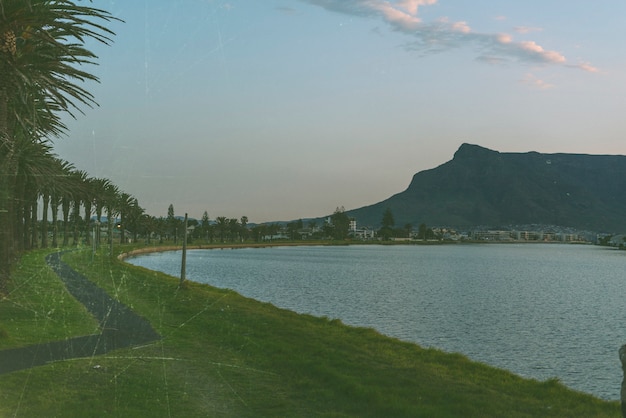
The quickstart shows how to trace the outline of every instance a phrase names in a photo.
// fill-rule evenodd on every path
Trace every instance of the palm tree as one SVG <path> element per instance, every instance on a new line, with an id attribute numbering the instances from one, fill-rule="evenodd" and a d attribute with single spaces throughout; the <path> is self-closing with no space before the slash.
<path id="1" fill-rule="evenodd" d="M 75 193 L 74 187 L 72 186 L 71 179 L 72 173 L 74 172 L 73 168 L 66 171 L 63 177 L 65 183 L 68 187 L 63 188 L 60 196 L 61 208 L 63 219 L 63 239 L 62 246 L 64 247 L 69 244 L 69 229 L 70 223 L 69 221 L 70 211 L 74 193 Z"/>
<path id="2" fill-rule="evenodd" d="M 31 148 L 33 152 L 25 159 L 25 163 L 22 165 L 23 171 L 19 173 L 18 177 L 26 177 L 26 191 L 23 197 L 24 205 L 24 220 L 25 226 L 24 230 L 27 235 L 30 229 L 30 237 L 25 237 L 25 249 L 32 248 L 36 248 L 38 244 L 39 228 L 37 227 L 38 219 L 38 203 L 41 199 L 44 204 L 42 224 L 47 223 L 48 200 L 47 190 L 51 180 L 57 172 L 56 157 L 50 152 L 50 148 L 48 144 L 38 143 L 31 143 L 31 146 L 26 148 Z M 27 218 L 30 213 L 30 222 Z"/>
<path id="3" fill-rule="evenodd" d="M 51 148 L 46 144 L 31 141 L 22 135 L 15 139 L 18 146 L 15 156 L 16 166 L 16 176 L 10 180 L 14 181 L 10 186 L 13 196 L 13 206 L 16 216 L 15 220 L 14 237 L 18 251 L 31 248 L 37 244 L 32 238 L 37 236 L 36 226 L 37 212 L 37 202 L 45 180 L 49 177 L 52 171 L 51 164 L 52 159 Z"/>
<path id="4" fill-rule="evenodd" d="M 260 225 L 257 225 L 252 228 L 252 233 L 255 241 L 257 242 L 262 241 L 267 234 L 268 227 L 264 224 Z"/>
<path id="5" fill-rule="evenodd" d="M 240 225 L 238 219 L 234 218 L 232 218 L 228 220 L 228 226 L 230 238 L 231 243 L 237 240 L 238 240 L 239 234 Z"/>
<path id="6" fill-rule="evenodd" d="M 52 242 L 52 247 L 58 247 L 58 217 L 59 207 L 61 204 L 62 197 L 70 187 L 69 183 L 67 181 L 68 174 L 74 169 L 73 165 L 65 161 L 56 158 L 54 164 L 55 166 L 51 184 L 49 185 L 50 203 L 50 209 L 52 217 L 52 225 L 53 229 Z"/>
<path id="7" fill-rule="evenodd" d="M 241 234 L 241 240 L 243 241 L 247 240 L 249 233 L 249 231 L 247 225 L 249 220 L 247 216 L 243 216 L 240 218 Z"/>
<path id="8" fill-rule="evenodd" d="M 168 237 L 169 239 L 173 233 L 174 236 L 174 241 L 176 245 L 177 243 L 178 231 L 178 223 L 176 218 L 173 204 L 168 205 L 167 218 L 167 222 L 169 231 L 168 232 Z"/>
<path id="9" fill-rule="evenodd" d="M 125 231 L 126 229 L 132 221 L 133 217 L 136 216 L 133 212 L 138 206 L 137 200 L 128 193 L 123 192 L 118 195 L 118 201 L 117 203 L 120 215 L 120 243 L 125 243 Z"/>
<path id="10" fill-rule="evenodd" d="M 50 196 L 50 203 L 52 218 L 52 226 L 53 230 L 52 235 L 52 245 L 55 249 L 59 247 L 58 239 L 59 233 L 59 220 L 58 222 L 59 207 L 61 203 L 60 194 L 55 194 Z"/>
<path id="11" fill-rule="evenodd" d="M 84 230 L 85 238 L 85 244 L 90 246 L 91 242 L 91 217 L 93 210 L 92 210 L 94 202 L 95 197 L 94 190 L 95 179 L 90 177 L 86 178 L 84 183 L 83 198 L 83 203 L 85 214 Z"/>
<path id="12" fill-rule="evenodd" d="M 42 204 L 41 242 L 41 247 L 45 249 L 48 245 L 48 229 L 49 225 L 48 220 L 48 215 L 52 206 L 54 209 L 53 216 L 55 224 L 56 220 L 56 214 L 58 211 L 58 206 L 54 206 L 52 200 L 58 195 L 58 191 L 61 186 L 59 180 L 64 173 L 65 167 L 68 163 L 54 156 L 52 156 L 49 162 L 50 175 L 46 176 L 42 178 L 41 194 Z M 57 231 L 53 226 L 53 231 Z"/>
<path id="13" fill-rule="evenodd" d="M 150 244 L 154 233 L 156 236 L 157 224 L 157 219 L 153 216 L 146 214 L 143 208 L 139 208 L 141 212 L 138 217 L 136 224 L 136 233 L 135 235 L 139 234 L 143 236 L 145 240 L 145 243 Z M 137 242 L 137 236 L 135 236 L 134 241 Z"/>
<path id="14" fill-rule="evenodd" d="M 113 239 L 113 224 L 115 221 L 114 217 L 119 214 L 119 197 L 120 193 L 119 188 L 112 183 L 109 182 L 105 189 L 104 194 L 104 206 L 106 210 L 107 216 L 108 238 L 108 243 L 112 251 Z"/>
<path id="15" fill-rule="evenodd" d="M 227 218 L 225 217 L 221 216 L 216 218 L 216 228 L 218 232 L 220 238 L 220 242 L 224 244 L 224 238 L 225 234 L 228 230 L 229 222 Z"/>
<path id="16" fill-rule="evenodd" d="M 163 217 L 159 217 L 154 219 L 154 227 L 159 237 L 159 243 L 163 243 L 164 241 L 164 237 L 167 233 L 168 228 L 168 224 L 167 219 Z"/>
<path id="17" fill-rule="evenodd" d="M 138 200 L 135 198 L 133 198 L 127 218 L 127 224 L 132 232 L 133 234 L 133 242 L 137 242 L 141 227 L 141 222 L 143 218 L 145 210 L 140 206 Z"/>
<path id="18" fill-rule="evenodd" d="M 79 105 L 92 106 L 96 104 L 92 95 L 73 81 L 98 81 L 97 77 L 83 70 L 83 64 L 95 64 L 95 55 L 82 46 L 90 38 L 106 44 L 110 43 L 113 32 L 98 22 L 109 22 L 116 19 L 103 10 L 78 5 L 69 0 L 52 1 L 48 0 L 0 0 L 0 55 L 0 72 L 3 76 L 0 82 L 0 134 L 4 140 L 11 140 L 11 126 L 18 124 L 29 132 L 38 133 L 40 138 L 50 134 L 57 135 L 67 129 L 58 113 L 67 112 L 73 115 L 73 110 L 79 110 Z"/>
<path id="19" fill-rule="evenodd" d="M 203 236 L 206 240 L 208 243 L 209 239 L 209 235 L 210 221 L 209 216 L 207 211 L 204 211 L 204 212 L 201 219 L 201 227 Z"/>
<path id="20" fill-rule="evenodd" d="M 57 191 L 61 193 L 57 197 L 60 201 L 63 219 L 63 246 L 69 245 L 70 227 L 72 227 L 72 245 L 78 245 L 79 238 L 80 212 L 81 203 L 86 185 L 87 174 L 83 171 L 77 170 L 70 165 L 66 165 L 61 176 L 57 177 L 57 183 L 61 183 Z"/>
<path id="21" fill-rule="evenodd" d="M 0 266 L 0 294 L 5 292 L 13 257 L 17 255 L 15 237 L 16 216 L 13 198 L 14 190 L 11 186 L 18 173 L 16 155 L 19 151 L 16 139 L 20 134 L 35 141 L 51 136 L 57 136 L 66 129 L 60 114 L 65 113 L 72 115 L 79 105 L 95 105 L 93 96 L 75 82 L 97 81 L 97 77 L 83 70 L 83 64 L 94 63 L 95 55 L 83 47 L 87 39 L 94 39 L 106 44 L 110 42 L 111 31 L 98 22 L 109 22 L 115 19 L 106 11 L 78 5 L 69 0 L 52 1 L 48 0 L 0 0 L 0 174 Z"/>
<path id="22" fill-rule="evenodd" d="M 48 217 L 50 198 L 50 191 L 49 182 L 51 177 L 47 177 L 43 185 L 41 190 L 42 202 L 42 211 L 41 234 L 41 248 L 47 248 L 48 244 Z M 51 166 L 54 164 L 51 162 Z"/>
<path id="23" fill-rule="evenodd" d="M 112 184 L 109 179 L 101 178 L 95 178 L 92 183 L 92 189 L 94 200 L 96 219 L 96 245 L 99 246 L 100 242 L 100 228 L 99 226 L 102 220 L 103 208 L 105 207 L 106 195 L 107 188 Z"/>
<path id="24" fill-rule="evenodd" d="M 80 209 L 87 195 L 87 184 L 88 174 L 84 171 L 80 170 L 76 170 L 71 173 L 70 180 L 72 184 L 72 191 L 71 195 L 73 199 L 72 205 L 73 213 L 72 211 L 73 229 L 73 245 L 77 246 L 79 241 L 81 221 L 80 214 Z M 85 221 L 88 225 L 88 220 L 89 214 L 86 214 Z"/>
<path id="25" fill-rule="evenodd" d="M 272 240 L 274 236 L 278 234 L 281 228 L 279 224 L 273 223 L 267 226 L 267 233 L 270 237 L 270 241 Z"/>

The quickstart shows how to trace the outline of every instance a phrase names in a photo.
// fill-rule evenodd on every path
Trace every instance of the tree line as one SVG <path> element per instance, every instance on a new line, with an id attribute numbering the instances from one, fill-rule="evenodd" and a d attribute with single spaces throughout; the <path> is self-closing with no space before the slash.
<path id="1" fill-rule="evenodd" d="M 395 227 L 395 221 L 392 210 L 388 207 L 383 213 L 381 221 L 381 227 L 378 232 L 379 237 L 384 240 L 388 240 L 392 238 L 414 238 L 424 240 L 428 240 L 436 238 L 436 235 L 432 229 L 428 227 L 423 222 L 419 225 L 417 233 L 414 233 L 412 224 L 408 223 L 401 227 Z"/>
<path id="2" fill-rule="evenodd" d="M 200 221 L 192 218 L 188 220 L 188 228 L 193 230 L 187 237 L 188 241 L 197 240 L 202 240 L 209 243 L 242 242 L 250 238 L 250 231 L 248 228 L 248 217 L 243 215 L 240 219 L 222 216 L 216 217 L 215 221 L 211 221 L 207 211 L 205 211 Z M 184 224 L 181 218 L 175 216 L 173 203 L 168 206 L 167 218 L 153 218 L 156 226 L 152 231 L 161 242 L 165 240 L 173 240 L 176 244 L 183 237 L 184 231 Z M 145 237 L 150 240 L 151 233 Z"/>
<path id="3" fill-rule="evenodd" d="M 94 41 L 109 45 L 114 34 L 106 25 L 118 19 L 106 11 L 78 4 L 74 1 L 24 0 L 0 0 L 0 294 L 6 292 L 11 269 L 24 251 L 39 247 L 77 245 L 81 241 L 87 244 L 102 242 L 101 227 L 105 226 L 107 241 L 112 246 L 115 227 L 119 231 L 121 243 L 127 239 L 126 232 L 130 230 L 135 241 L 139 235 L 150 236 L 160 227 L 160 220 L 146 214 L 136 198 L 121 190 L 107 178 L 93 178 L 52 153 L 53 140 L 68 132 L 63 120 L 64 114 L 75 118 L 84 106 L 97 106 L 94 96 L 81 85 L 85 81 L 98 81 L 97 77 L 85 70 L 90 65 L 95 65 L 97 57 L 84 46 L 87 42 Z M 38 213 L 42 213 L 42 220 L 38 221 Z"/>
<path id="4" fill-rule="evenodd" d="M 52 140 L 65 133 L 67 128 L 62 119 L 64 114 L 74 117 L 81 107 L 96 105 L 93 95 L 80 85 L 85 81 L 98 81 L 97 77 L 85 70 L 86 66 L 95 63 L 96 56 L 84 46 L 89 39 L 108 45 L 114 33 L 104 25 L 117 19 L 106 11 L 76 4 L 72 1 L 24 0 L 0 0 L 0 293 L 5 292 L 11 268 L 23 250 L 33 247 L 37 241 L 36 214 L 39 201 L 55 215 L 59 206 L 65 219 L 63 240 L 79 233 L 80 223 L 75 223 L 70 231 L 69 217 L 76 218 L 81 206 L 92 205 L 98 210 L 114 211 L 123 206 L 122 194 L 109 182 L 102 179 L 88 180 L 87 176 L 53 154 L 51 147 Z M 41 245 L 47 245 L 47 222 L 42 222 Z M 57 223 L 52 221 L 52 240 L 56 240 L 55 230 Z"/>

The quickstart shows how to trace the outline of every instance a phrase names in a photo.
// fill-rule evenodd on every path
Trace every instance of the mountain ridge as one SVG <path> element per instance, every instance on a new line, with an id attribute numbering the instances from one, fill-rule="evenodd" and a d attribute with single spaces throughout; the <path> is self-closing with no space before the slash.
<path id="1" fill-rule="evenodd" d="M 347 211 L 348 216 L 356 218 L 360 225 L 379 226 L 385 209 L 390 209 L 394 215 L 396 226 L 402 227 L 406 224 L 418 225 L 467 227 L 479 225 L 508 225 L 541 224 L 599 231 L 626 231 L 626 217 L 622 213 L 626 206 L 626 156 L 557 153 L 547 154 L 534 151 L 519 153 L 504 153 L 464 142 L 458 149 L 451 160 L 436 167 L 415 173 L 407 189 L 378 203 Z"/>

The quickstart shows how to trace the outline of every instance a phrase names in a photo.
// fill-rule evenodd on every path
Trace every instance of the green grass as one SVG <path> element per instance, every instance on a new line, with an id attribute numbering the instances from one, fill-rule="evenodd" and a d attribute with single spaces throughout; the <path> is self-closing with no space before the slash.
<path id="1" fill-rule="evenodd" d="M 164 339 L 146 346 L 121 350 L 103 356 L 62 362 L 4 375 L 0 379 L 0 416 L 35 417 L 143 416 L 154 417 L 459 417 L 619 417 L 619 404 L 569 390 L 555 380 L 545 382 L 523 379 L 510 373 L 470 361 L 462 355 L 445 353 L 383 336 L 373 330 L 346 326 L 339 321 L 298 314 L 243 297 L 234 292 L 188 282 L 184 289 L 177 290 L 178 279 L 125 264 L 101 255 L 92 260 L 89 251 L 64 255 L 64 260 L 150 321 Z M 0 328 L 9 335 L 0 339 L 7 346 L 63 336 L 80 335 L 93 328 L 93 322 L 67 295 L 60 296 L 61 289 L 44 265 L 44 251 L 27 254 L 15 275 L 13 285 L 16 290 L 0 303 Z M 20 333 L 33 322 L 33 313 L 53 310 L 67 320 L 43 320 L 44 337 L 33 331 Z M 41 295 L 41 285 L 54 290 L 55 298 Z M 29 306 L 21 314 L 18 306 Z"/>
<path id="2" fill-rule="evenodd" d="M 10 348 L 54 340 L 60 340 L 73 336 L 94 334 L 98 328 L 98 323 L 88 315 L 87 310 L 70 295 L 56 274 L 45 265 L 44 257 L 49 251 L 38 250 L 25 254 L 13 273 L 14 280 L 8 296 L 4 298 L 0 297 L 0 349 Z"/>

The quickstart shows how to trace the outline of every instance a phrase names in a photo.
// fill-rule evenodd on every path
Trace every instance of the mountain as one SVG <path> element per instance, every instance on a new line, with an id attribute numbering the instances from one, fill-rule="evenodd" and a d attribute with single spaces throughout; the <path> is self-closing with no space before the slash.
<path id="1" fill-rule="evenodd" d="M 502 153 L 471 144 L 463 144 L 454 155 L 453 159 L 435 168 L 417 173 L 406 190 L 376 204 L 348 211 L 348 215 L 357 219 L 359 225 L 379 226 L 384 212 L 388 207 L 393 212 L 396 227 L 403 227 L 407 222 L 415 226 L 424 223 L 429 226 L 446 226 L 467 227 L 480 225 L 491 226 L 537 224 L 552 225 L 597 231 L 626 231 L 626 156 L 608 155 L 522 153 Z"/>

